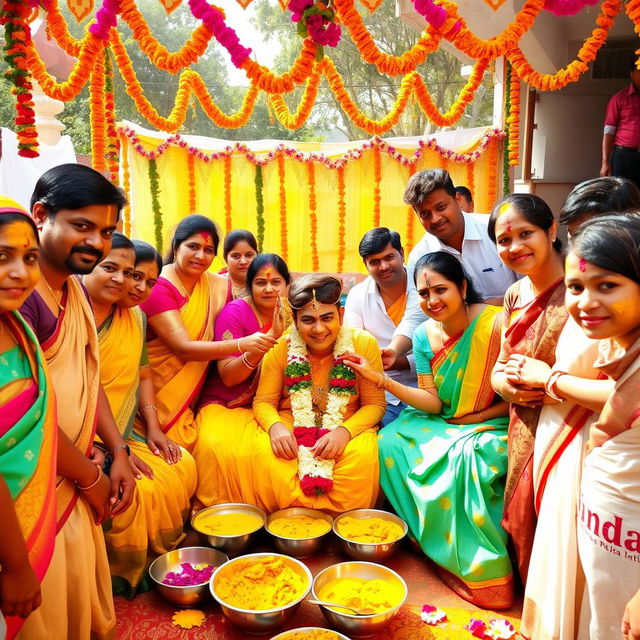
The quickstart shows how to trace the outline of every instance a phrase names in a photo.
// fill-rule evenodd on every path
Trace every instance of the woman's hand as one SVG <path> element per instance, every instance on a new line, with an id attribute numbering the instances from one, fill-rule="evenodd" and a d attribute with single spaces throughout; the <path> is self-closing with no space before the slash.
<path id="1" fill-rule="evenodd" d="M 280 297 L 278 297 L 276 303 L 273 313 L 272 324 L 271 328 L 267 331 L 267 335 L 271 336 L 276 340 L 281 336 L 286 328 L 283 321 L 282 304 Z"/>
<path id="2" fill-rule="evenodd" d="M 291 460 L 297 458 L 298 454 L 298 446 L 293 432 L 280 422 L 276 422 L 270 428 L 269 433 L 272 449 L 275 456 L 287 460 Z"/>
<path id="3" fill-rule="evenodd" d="M 267 352 L 275 345 L 276 341 L 273 336 L 259 332 L 257 332 L 248 336 L 242 337 L 239 341 L 242 352 L 247 352 L 263 354 Z"/>
<path id="4" fill-rule="evenodd" d="M 146 442 L 149 449 L 154 455 L 162 456 L 168 464 L 173 464 L 179 462 L 182 456 L 182 452 L 180 446 L 169 438 L 160 430 L 147 427 L 147 433 Z"/>
<path id="5" fill-rule="evenodd" d="M 153 479 L 153 471 L 151 467 L 146 463 L 139 458 L 135 453 L 131 453 L 129 460 L 130 467 L 133 474 L 137 480 L 141 479 L 143 475 L 149 478 L 149 479 Z"/>
<path id="6" fill-rule="evenodd" d="M 394 348 L 386 347 L 381 350 L 381 357 L 384 371 L 395 369 L 396 360 L 398 356 L 397 352 Z"/>
<path id="7" fill-rule="evenodd" d="M 106 455 L 103 449 L 97 446 L 92 445 L 89 456 L 89 460 L 100 467 L 100 468 L 104 467 L 106 459 Z"/>
<path id="8" fill-rule="evenodd" d="M 456 418 L 452 418 L 446 421 L 448 423 L 454 425 L 483 424 L 483 412 L 474 412 L 463 415 Z"/>
<path id="9" fill-rule="evenodd" d="M 128 457 L 124 451 L 120 449 L 114 453 L 113 462 L 111 467 L 109 476 L 111 488 L 111 495 L 110 499 L 111 509 L 111 515 L 113 516 L 123 512 L 129 507 L 133 499 L 133 493 L 135 489 L 135 480 Z"/>
<path id="10" fill-rule="evenodd" d="M 314 457 L 321 459 L 331 459 L 336 460 L 341 456 L 345 449 L 351 438 L 350 432 L 345 427 L 341 426 L 332 430 L 318 439 L 316 443 L 311 449 Z"/>
<path id="11" fill-rule="evenodd" d="M 109 476 L 105 475 L 100 469 L 100 479 L 94 486 L 87 490 L 82 490 L 81 494 L 93 511 L 95 515 L 95 522 L 98 526 L 109 517 L 111 506 L 110 496 L 111 488 Z"/>
<path id="12" fill-rule="evenodd" d="M 0 574 L 0 609 L 5 616 L 17 616 L 25 619 L 31 612 L 39 607 L 42 601 L 40 584 L 26 556 L 22 561 L 13 566 L 13 563 L 3 564 Z"/>
<path id="13" fill-rule="evenodd" d="M 622 634 L 624 640 L 640 640 L 640 589 L 629 601 L 626 606 L 624 611 L 621 628 Z"/>
<path id="14" fill-rule="evenodd" d="M 380 373 L 373 369 L 371 365 L 365 357 L 359 354 L 353 353 L 348 353 L 341 356 L 342 363 L 354 370 L 358 375 L 366 380 L 377 384 L 383 380 L 384 376 Z"/>
<path id="15" fill-rule="evenodd" d="M 510 384 L 537 389 L 544 389 L 547 382 L 551 374 L 551 367 L 545 362 L 519 354 L 512 354 L 503 369 Z"/>
<path id="16" fill-rule="evenodd" d="M 544 390 L 540 389 L 533 389 L 514 385 L 507 380 L 501 385 L 499 393 L 501 397 L 508 402 L 528 407 L 534 407 L 539 406 L 544 402 L 545 394 Z"/>

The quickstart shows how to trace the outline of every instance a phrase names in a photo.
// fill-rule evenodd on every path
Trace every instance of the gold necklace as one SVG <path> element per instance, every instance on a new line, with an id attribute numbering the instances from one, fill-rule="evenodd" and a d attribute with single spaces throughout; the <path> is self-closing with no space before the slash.
<path id="1" fill-rule="evenodd" d="M 184 296 L 188 299 L 190 299 L 191 295 L 192 294 L 188 293 L 182 281 L 174 264 L 173 269 L 180 287 Z"/>
<path id="2" fill-rule="evenodd" d="M 42 277 L 41 280 L 44 284 L 46 287 L 52 298 L 55 302 L 58 307 L 60 312 L 64 311 L 64 307 L 61 303 L 61 299 L 59 300 L 57 296 L 55 294 L 52 288 L 49 284 L 45 277 Z"/>

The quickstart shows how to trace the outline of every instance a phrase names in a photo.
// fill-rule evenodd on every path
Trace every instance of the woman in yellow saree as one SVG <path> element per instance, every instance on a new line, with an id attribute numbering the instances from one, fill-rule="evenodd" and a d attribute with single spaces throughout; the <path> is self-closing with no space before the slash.
<path id="1" fill-rule="evenodd" d="M 40 582 L 48 567 L 54 547 L 56 531 L 56 508 L 55 485 L 57 428 L 54 399 L 44 357 L 33 332 L 17 311 L 36 284 L 40 275 L 38 264 L 38 233 L 33 221 L 17 203 L 0 195 L 0 408 L 0 564 L 0 636 L 4 637 L 2 614 L 9 616 L 7 638 L 14 639 L 24 620 L 41 603 Z"/>
<path id="2" fill-rule="evenodd" d="M 376 340 L 364 330 L 342 327 L 340 308 L 341 282 L 331 276 L 318 274 L 298 278 L 291 286 L 288 298 L 294 314 L 294 322 L 289 333 L 281 337 L 275 346 L 263 359 L 260 380 L 253 406 L 258 425 L 251 461 L 240 470 L 250 479 L 253 495 L 243 495 L 244 499 L 270 512 L 290 506 L 303 506 L 339 513 L 352 509 L 374 506 L 378 493 L 377 427 L 386 409 L 385 393 L 373 383 L 357 377 L 343 362 L 344 354 L 355 352 L 368 359 L 376 371 L 382 372 L 381 356 Z"/>
<path id="3" fill-rule="evenodd" d="M 149 555 L 162 554 L 175 548 L 184 537 L 183 528 L 196 478 L 195 464 L 191 456 L 161 433 L 157 418 L 150 379 L 146 375 L 145 316 L 134 303 L 147 297 L 151 290 L 145 282 L 158 280 L 159 266 L 154 257 L 155 250 L 146 244 L 147 256 L 150 249 L 152 260 L 143 261 L 139 259 L 141 248 L 135 253 L 133 243 L 121 234 L 114 233 L 110 252 L 83 281 L 91 300 L 96 320 L 100 353 L 100 378 L 117 425 L 131 452 L 130 458 L 137 480 L 133 502 L 126 512 L 114 516 L 105 536 L 114 592 L 130 597 L 147 586 L 144 580 Z M 139 409 L 142 417 L 133 423 Z M 165 458 L 157 454 L 160 449 Z M 134 298 L 129 295 L 132 288 Z"/>
<path id="4" fill-rule="evenodd" d="M 237 340 L 212 341 L 215 319 L 227 300 L 227 279 L 207 271 L 217 253 L 219 237 L 215 224 L 205 216 L 193 214 L 183 219 L 176 228 L 161 276 L 150 297 L 141 307 L 148 319 L 148 356 L 160 423 L 173 440 L 191 451 L 197 438 L 192 408 L 206 376 L 209 361 L 259 348 L 264 352 L 275 342 L 272 338 L 259 333 Z"/>
<path id="5" fill-rule="evenodd" d="M 255 419 L 251 406 L 258 385 L 260 364 L 264 353 L 252 351 L 219 360 L 211 368 L 200 395 L 197 419 L 198 438 L 193 452 L 198 472 L 197 498 L 200 504 L 206 506 L 228 502 L 242 501 L 243 494 L 253 496 L 253 489 L 247 484 L 249 476 L 239 472 L 251 459 L 256 431 Z M 247 272 L 246 283 L 250 295 L 235 300 L 226 305 L 215 321 L 215 336 L 217 340 L 238 339 L 259 331 L 278 339 L 285 329 L 280 297 L 286 295 L 290 281 L 290 275 L 286 263 L 276 254 L 259 254 L 252 262 Z"/>

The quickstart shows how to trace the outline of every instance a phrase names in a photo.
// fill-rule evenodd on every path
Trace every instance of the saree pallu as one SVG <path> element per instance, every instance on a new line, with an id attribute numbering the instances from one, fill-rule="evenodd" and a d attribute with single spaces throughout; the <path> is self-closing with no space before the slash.
<path id="1" fill-rule="evenodd" d="M 132 452 L 151 467 L 154 476 L 152 480 L 144 476 L 137 481 L 132 505 L 124 512 L 114 517 L 104 532 L 112 579 L 116 592 L 130 597 L 147 586 L 141 582 L 146 573 L 149 555 L 154 556 L 173 550 L 184 538 L 184 522 L 188 514 L 190 498 L 195 489 L 196 477 L 195 463 L 187 451 L 183 451 L 181 460 L 173 466 L 150 451 L 143 436 L 131 432 L 138 405 L 139 369 L 144 340 L 144 320 L 142 312 L 138 309 L 116 309 L 111 322 L 98 333 L 101 361 L 100 378 L 121 435 L 127 440 Z"/>
<path id="2" fill-rule="evenodd" d="M 79 496 L 76 487 L 70 480 L 58 478 L 56 496 L 58 503 L 58 531 L 51 563 L 42 583 L 42 605 L 26 619 L 19 638 L 39 640 L 84 640 L 88 638 L 112 638 L 115 632 L 115 617 L 108 564 L 101 527 L 94 523 L 90 507 Z M 56 396 L 58 425 L 83 453 L 88 454 L 95 434 L 97 401 L 99 386 L 99 352 L 93 314 L 79 281 L 74 276 L 66 279 L 67 296 L 53 334 L 42 346 L 49 368 Z"/>
<path id="3" fill-rule="evenodd" d="M 191 452 L 197 437 L 197 432 L 194 427 L 194 417 L 191 405 L 195 400 L 204 381 L 209 363 L 194 361 L 185 362 L 173 352 L 160 336 L 153 337 L 148 343 L 148 354 L 160 423 L 171 438 Z M 161 313 L 174 314 L 177 310 L 191 340 L 208 341 L 213 340 L 213 326 L 217 313 L 226 304 L 227 284 L 223 278 L 205 272 L 198 282 L 191 295 L 179 309 L 170 308 L 174 301 L 168 301 L 167 310 Z M 180 288 L 173 269 L 164 268 L 162 277 L 175 288 Z M 154 290 L 156 297 L 164 295 L 162 289 Z M 154 314 L 148 312 L 147 315 L 150 319 Z"/>
<path id="4" fill-rule="evenodd" d="M 501 311 L 498 307 L 487 307 L 462 334 L 448 341 L 440 352 L 432 355 L 424 323 L 416 331 L 413 348 L 418 374 L 432 374 L 442 403 L 442 412 L 437 415 L 410 408 L 404 409 L 398 418 L 383 429 L 379 435 L 381 486 L 397 513 L 408 522 L 411 533 L 423 550 L 440 568 L 443 581 L 463 598 L 479 606 L 497 609 L 511 606 L 513 599 L 512 569 L 507 550 L 507 535 L 500 525 L 503 506 L 504 481 L 507 465 L 507 418 L 494 418 L 481 424 L 452 425 L 447 420 L 485 409 L 492 405 L 495 397 L 490 382 L 491 370 L 499 352 Z M 431 359 L 430 372 L 420 362 Z"/>
<path id="5" fill-rule="evenodd" d="M 583 574 L 579 564 L 577 546 L 577 508 L 584 455 L 589 429 L 598 414 L 567 400 L 558 404 L 545 405 L 541 411 L 536 434 L 533 464 L 534 482 L 534 493 L 537 522 L 526 587 L 520 633 L 527 639 L 544 640 L 574 640 L 584 584 Z M 597 373 L 593 366 L 597 354 L 598 342 L 587 338 L 581 328 L 569 317 L 561 333 L 556 350 L 555 370 L 583 378 L 597 378 Z"/>
<path id="6" fill-rule="evenodd" d="M 33 333 L 18 312 L 0 314 L 0 321 L 8 329 L 18 346 L 0 355 L 0 474 L 6 483 L 14 502 L 14 507 L 27 548 L 30 563 L 38 579 L 42 580 L 48 568 L 54 548 L 56 532 L 56 505 L 55 490 L 56 482 L 57 428 L 55 399 L 43 354 Z M 13 640 L 25 620 L 10 616 L 7 620 L 7 639 Z"/>
<path id="7" fill-rule="evenodd" d="M 516 553 L 520 578 L 526 584 L 528 569 L 536 524 L 533 483 L 533 455 L 536 430 L 542 406 L 528 407 L 511 403 L 508 436 L 508 471 L 505 489 L 503 526 L 512 538 Z M 504 362 L 513 354 L 520 354 L 543 361 L 552 367 L 555 360 L 555 352 L 560 333 L 568 317 L 564 304 L 565 286 L 561 278 L 525 306 L 510 324 L 505 333 L 500 360 Z"/>

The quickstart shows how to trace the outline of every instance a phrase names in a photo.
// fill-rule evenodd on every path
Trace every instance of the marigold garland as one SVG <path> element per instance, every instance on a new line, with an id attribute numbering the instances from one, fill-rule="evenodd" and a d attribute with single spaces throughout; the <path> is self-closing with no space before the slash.
<path id="1" fill-rule="evenodd" d="M 196 207 L 197 203 L 195 172 L 195 157 L 192 153 L 187 153 L 188 188 L 188 193 L 189 213 L 191 214 L 197 211 Z"/>
<path id="2" fill-rule="evenodd" d="M 227 154 L 224 158 L 224 192 L 225 214 L 225 233 L 228 234 L 232 229 L 232 204 L 231 200 L 232 160 L 232 156 Z"/>
<path id="3" fill-rule="evenodd" d="M 380 226 L 381 206 L 381 161 L 381 156 L 379 148 L 375 147 L 373 151 L 374 159 L 374 181 L 373 204 L 373 227 L 376 228 Z"/>
<path id="4" fill-rule="evenodd" d="M 513 71 L 511 65 L 506 61 L 504 77 L 504 105 L 503 109 L 505 137 L 508 142 L 510 139 L 511 92 L 512 76 Z M 502 161 L 503 181 L 503 197 L 509 193 L 510 189 L 509 162 L 509 153 L 508 144 L 503 145 Z M 517 77 L 515 81 L 519 82 Z"/>
<path id="5" fill-rule="evenodd" d="M 489 162 L 487 185 L 487 197 L 489 202 L 492 203 L 490 208 L 492 209 L 497 199 L 497 164 L 498 166 L 497 157 L 495 162 Z M 490 155 L 498 143 L 498 138 L 493 138 L 489 145 L 488 151 Z"/>
<path id="6" fill-rule="evenodd" d="M 287 220 L 286 192 L 285 181 L 285 169 L 284 154 L 280 151 L 277 155 L 277 165 L 279 185 L 280 226 L 281 256 L 286 263 L 288 256 Z"/>
<path id="7" fill-rule="evenodd" d="M 159 197 L 159 175 L 156 158 L 151 158 L 148 163 L 148 174 L 152 208 L 154 225 L 154 232 L 156 249 L 161 253 L 163 252 L 163 228 L 162 215 Z"/>
<path id="8" fill-rule="evenodd" d="M 98 171 L 103 171 L 107 168 L 105 159 L 106 147 L 106 140 L 107 132 L 105 94 L 105 68 L 104 55 L 105 51 L 103 47 L 95 58 L 93 70 L 90 80 L 89 92 L 90 96 L 89 100 L 90 106 L 91 144 L 92 166 Z"/>
<path id="9" fill-rule="evenodd" d="M 256 207 L 257 229 L 257 238 L 258 251 L 262 252 L 263 248 L 265 229 L 264 207 L 263 190 L 263 169 L 260 164 L 256 164 L 255 169 L 255 191 Z"/>
<path id="10" fill-rule="evenodd" d="M 306 165 L 307 171 L 307 182 L 309 193 L 309 213 L 310 221 L 311 243 L 312 268 L 314 272 L 318 272 L 320 268 L 317 241 L 317 202 L 316 193 L 315 170 L 315 165 L 313 161 L 307 161 Z"/>
<path id="11" fill-rule="evenodd" d="M 123 188 L 127 202 L 123 208 L 123 232 L 127 237 L 131 237 L 131 197 L 130 192 L 131 188 L 130 181 L 129 152 L 128 148 L 121 144 L 122 154 L 122 162 Z"/>
<path id="12" fill-rule="evenodd" d="M 508 118 L 509 129 L 508 140 L 508 157 L 510 166 L 517 165 L 519 160 L 520 115 L 521 95 L 520 81 L 512 67 L 510 71 L 510 110 Z"/>
<path id="13" fill-rule="evenodd" d="M 113 69 L 108 48 L 105 51 L 105 107 L 106 129 L 106 155 L 107 167 L 111 181 L 118 186 L 119 183 L 119 139 L 116 126 L 115 99 L 113 88 Z"/>
<path id="14" fill-rule="evenodd" d="M 345 255 L 345 242 L 344 238 L 345 234 L 346 205 L 345 198 L 345 166 L 340 166 L 337 170 L 338 202 L 338 239 L 337 237 L 338 250 L 337 272 L 341 273 L 343 270 Z"/>

